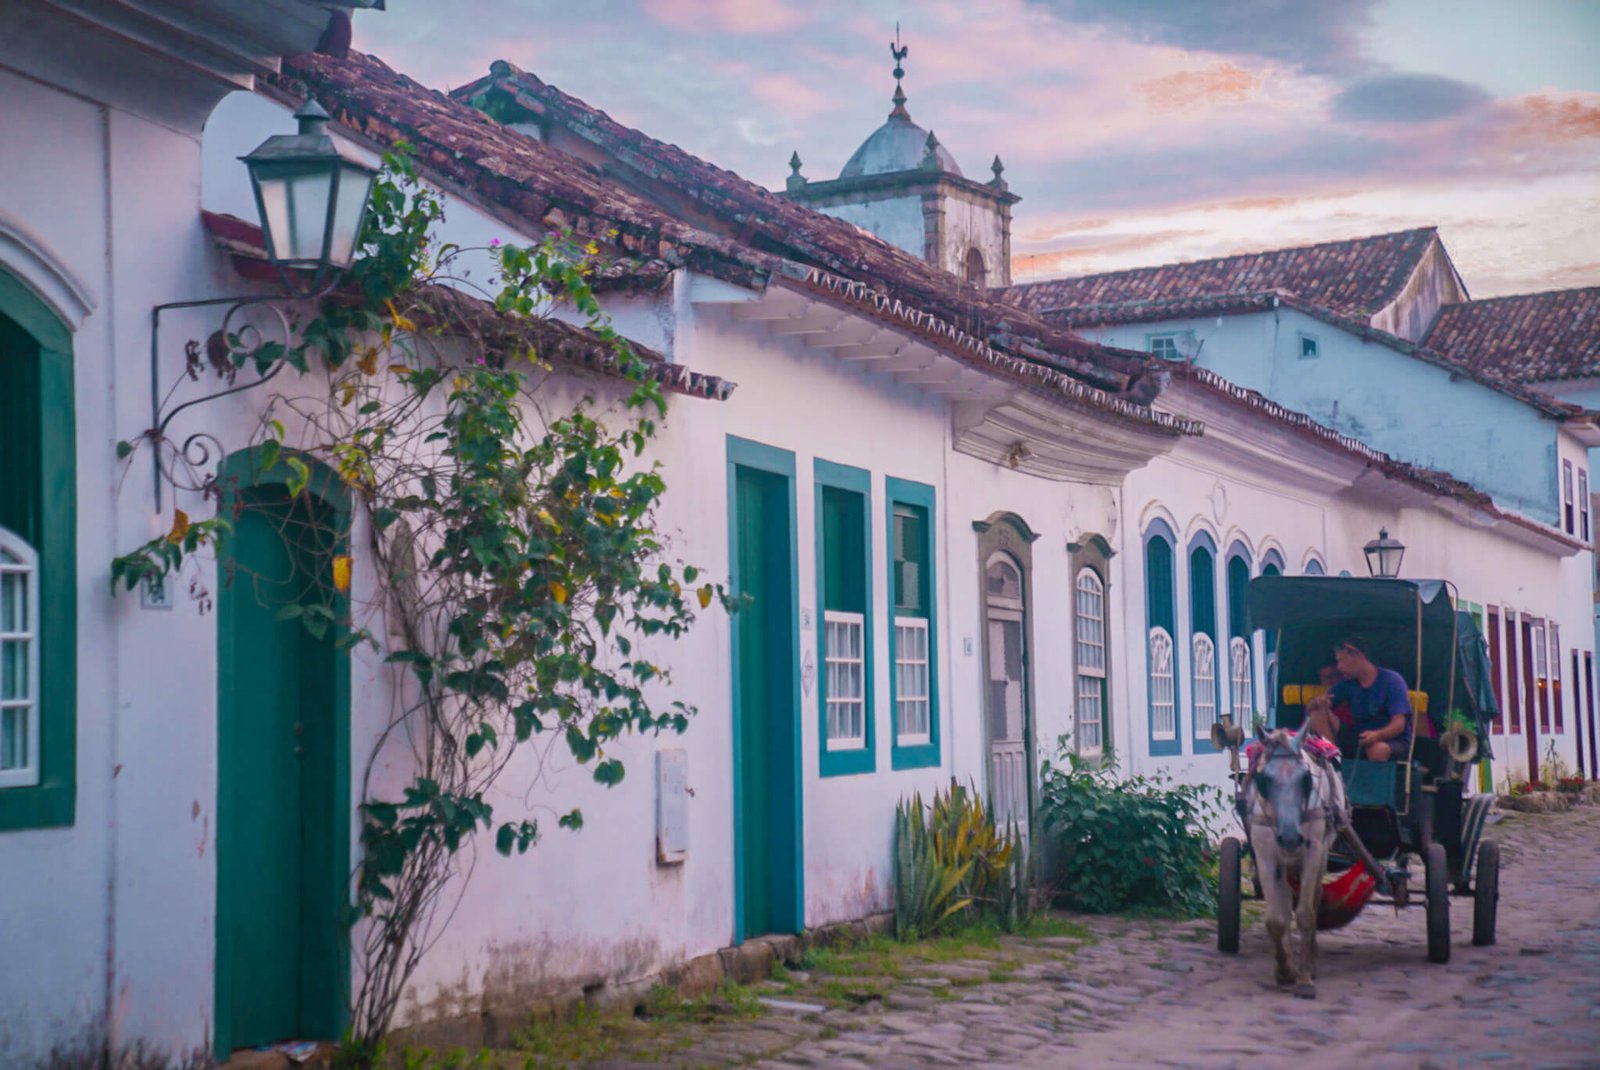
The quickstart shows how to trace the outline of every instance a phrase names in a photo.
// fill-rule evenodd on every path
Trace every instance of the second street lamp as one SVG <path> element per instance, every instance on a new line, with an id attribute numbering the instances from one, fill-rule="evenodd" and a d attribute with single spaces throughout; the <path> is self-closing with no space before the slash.
<path id="1" fill-rule="evenodd" d="M 1364 550 L 1371 577 L 1392 578 L 1397 577 L 1406 547 L 1399 540 L 1391 538 L 1385 528 L 1380 528 L 1379 537 L 1365 544 Z"/>

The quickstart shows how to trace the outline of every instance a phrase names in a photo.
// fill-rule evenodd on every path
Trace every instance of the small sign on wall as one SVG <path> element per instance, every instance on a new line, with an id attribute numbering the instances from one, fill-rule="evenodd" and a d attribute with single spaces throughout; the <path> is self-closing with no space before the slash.
<path id="1" fill-rule="evenodd" d="M 689 846 L 687 764 L 687 750 L 678 748 L 658 751 L 656 755 L 658 861 L 662 864 L 679 864 L 686 859 Z"/>

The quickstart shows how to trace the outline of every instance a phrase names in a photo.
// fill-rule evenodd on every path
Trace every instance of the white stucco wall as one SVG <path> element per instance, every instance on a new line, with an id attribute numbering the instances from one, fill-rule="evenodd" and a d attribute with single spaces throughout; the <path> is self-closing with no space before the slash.
<path id="1" fill-rule="evenodd" d="M 815 206 L 818 211 L 843 219 L 882 239 L 892 245 L 920 259 L 925 252 L 925 224 L 921 194 L 912 194 L 862 203 Z"/>

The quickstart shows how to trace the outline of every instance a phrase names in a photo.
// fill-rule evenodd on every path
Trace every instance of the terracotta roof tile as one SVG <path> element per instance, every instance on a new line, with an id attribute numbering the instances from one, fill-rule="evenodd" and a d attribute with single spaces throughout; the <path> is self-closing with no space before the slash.
<path id="1" fill-rule="evenodd" d="M 1160 302 L 1276 290 L 1292 292 L 1315 305 L 1366 319 L 1395 300 L 1437 234 L 1433 226 L 1375 236 L 1079 277 L 1013 285 L 1004 292 L 1007 300 L 1037 313 L 1088 305 L 1100 306 Z"/>
<path id="2" fill-rule="evenodd" d="M 1515 382 L 1528 383 L 1600 376 L 1600 286 L 1462 302 L 1444 307 L 1427 336 L 1427 345 L 1477 370 Z"/>
<path id="3" fill-rule="evenodd" d="M 454 100 L 487 102 L 497 95 L 544 122 L 557 122 L 646 178 L 672 192 L 681 203 L 724 225 L 755 248 L 872 285 L 942 317 L 960 330 L 995 341 L 994 336 L 1024 338 L 1039 350 L 1029 358 L 1049 362 L 1100 387 L 1121 388 L 1148 363 L 1146 354 L 1097 345 L 1067 330 L 1049 324 L 1002 301 L 998 292 L 977 288 L 843 220 L 812 209 L 617 121 L 601 110 L 502 60 L 493 63 L 490 75 L 451 92 Z"/>
<path id="4" fill-rule="evenodd" d="M 262 91 L 292 103 L 313 92 L 339 123 L 384 147 L 404 139 L 429 180 L 468 191 L 481 203 L 529 231 L 566 227 L 618 250 L 641 264 L 682 266 L 760 290 L 779 272 L 793 278 L 813 267 L 879 288 L 893 300 L 921 311 L 939 335 L 969 335 L 1017 360 L 1036 364 L 1083 382 L 1084 390 L 1062 391 L 1061 400 L 1174 431 L 1171 419 L 1120 395 L 1152 366 L 1147 354 L 1101 346 L 1016 308 L 844 222 L 800 206 L 678 149 L 616 123 L 601 112 L 506 65 L 518 93 L 544 111 L 566 109 L 571 126 L 640 174 L 700 205 L 699 211 L 666 210 L 588 162 L 502 125 L 462 100 L 430 90 L 371 56 L 352 51 L 346 58 L 310 55 L 285 59 L 282 73 L 268 78 Z M 994 370 L 957 346 L 951 351 L 984 371 Z M 730 223 L 729 233 L 714 233 L 711 226 Z"/>

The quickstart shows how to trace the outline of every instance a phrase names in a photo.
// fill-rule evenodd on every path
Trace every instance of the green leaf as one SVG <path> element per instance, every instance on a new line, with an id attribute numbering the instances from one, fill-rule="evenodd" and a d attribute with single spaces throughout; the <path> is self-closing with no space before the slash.
<path id="1" fill-rule="evenodd" d="M 129 456 L 133 453 L 135 448 L 133 444 L 125 440 L 117 442 L 116 449 L 116 455 L 118 459 L 123 459 Z"/>
<path id="2" fill-rule="evenodd" d="M 606 759 L 597 764 L 593 776 L 595 781 L 610 787 L 618 784 L 624 779 L 625 771 L 622 761 L 614 759 Z"/>
<path id="3" fill-rule="evenodd" d="M 583 827 L 584 821 L 581 810 L 574 809 L 558 819 L 558 826 L 575 831 L 579 830 Z"/>

